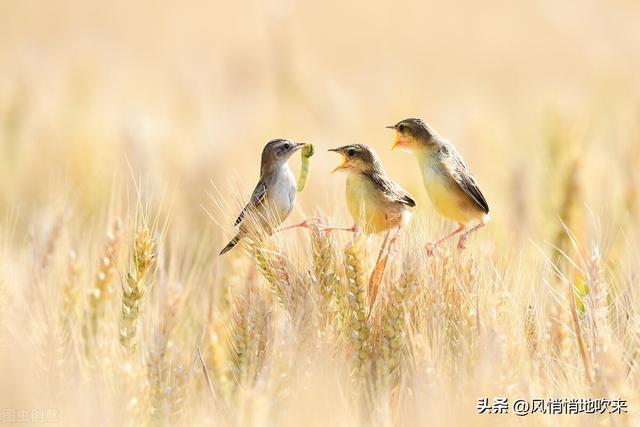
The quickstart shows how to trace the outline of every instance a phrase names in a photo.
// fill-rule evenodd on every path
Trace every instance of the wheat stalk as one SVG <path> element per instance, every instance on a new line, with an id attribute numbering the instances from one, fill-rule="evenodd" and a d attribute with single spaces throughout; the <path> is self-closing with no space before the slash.
<path id="1" fill-rule="evenodd" d="M 138 328 L 138 323 L 142 308 L 144 297 L 147 290 L 153 285 L 153 277 L 149 277 L 156 257 L 156 243 L 147 227 L 143 227 L 136 232 L 134 239 L 131 264 L 132 268 L 127 274 L 122 286 L 123 290 L 122 299 L 122 312 L 120 332 L 120 342 L 123 347 L 131 352 L 136 352 L 136 336 Z"/>
<path id="2" fill-rule="evenodd" d="M 184 417 L 184 411 L 186 402 L 189 383 L 189 373 L 184 363 L 178 363 L 173 368 L 171 374 L 171 385 L 168 398 L 169 404 L 169 417 L 170 425 L 180 425 Z"/>
<path id="3" fill-rule="evenodd" d="M 165 360 L 166 356 L 166 347 L 167 343 L 164 337 L 160 333 L 155 338 L 154 343 L 146 358 L 149 400 L 150 420 L 153 425 L 162 425 L 168 417 L 168 409 L 166 400 L 168 393 L 168 367 Z"/>
<path id="4" fill-rule="evenodd" d="M 50 229 L 40 256 L 40 266 L 43 271 L 48 269 L 52 262 L 61 239 L 64 227 L 69 217 L 69 212 L 65 210 L 57 215 Z"/>
<path id="5" fill-rule="evenodd" d="M 78 319 L 77 306 L 80 299 L 80 290 L 78 284 L 79 267 L 76 254 L 72 249 L 68 254 L 67 271 L 62 291 L 62 304 L 60 318 L 60 330 L 63 335 L 62 338 L 63 352 L 67 355 L 71 337 L 71 331 Z"/>
<path id="6" fill-rule="evenodd" d="M 99 333 L 99 326 L 105 315 L 105 311 L 113 296 L 112 279 L 118 257 L 119 250 L 122 231 L 122 223 L 120 219 L 116 217 L 107 233 L 103 248 L 98 265 L 98 269 L 89 294 L 89 301 L 88 327 L 93 338 Z"/>
<path id="7" fill-rule="evenodd" d="M 615 341 L 608 317 L 609 306 L 607 285 L 604 279 L 600 252 L 597 246 L 592 249 L 591 257 L 586 262 L 587 283 L 589 287 L 589 297 L 586 304 L 587 308 L 586 316 L 591 326 L 591 336 L 592 342 L 590 346 L 594 362 L 593 371 L 593 376 L 599 387 L 607 396 L 612 397 L 621 392 L 627 391 L 624 385 L 626 374 L 619 344 Z"/>
<path id="8" fill-rule="evenodd" d="M 569 326 L 571 319 L 569 316 L 569 312 L 559 303 L 555 303 L 550 307 L 549 320 L 551 332 L 550 338 L 552 346 L 554 350 L 555 356 L 560 363 L 565 363 L 570 358 L 571 344 L 571 338 L 569 334 Z"/>
<path id="9" fill-rule="evenodd" d="M 288 267 L 286 261 L 283 256 L 272 249 L 269 242 L 265 238 L 260 240 L 250 240 L 249 245 L 251 249 L 252 257 L 253 261 L 269 284 L 272 291 L 278 301 L 286 310 L 290 310 L 293 306 L 293 295 L 291 291 L 291 282 L 289 276 Z"/>
<path id="10" fill-rule="evenodd" d="M 349 244 L 345 247 L 345 268 L 347 280 L 347 296 L 349 304 L 348 329 L 350 341 L 354 359 L 354 367 L 356 372 L 360 373 L 367 372 L 372 362 L 372 350 L 370 340 L 371 330 L 368 321 L 368 316 L 367 285 L 365 277 L 364 255 L 363 238 L 358 232 Z"/>
<path id="11" fill-rule="evenodd" d="M 215 278 L 210 284 L 207 319 L 207 361 L 213 373 L 213 384 L 217 393 L 227 398 L 234 387 L 230 378 L 230 352 L 227 339 L 225 339 L 226 328 L 232 321 L 234 302 L 231 291 L 235 288 L 242 286 L 242 281 L 246 278 L 242 275 L 238 260 L 232 254 L 224 261 L 231 261 L 226 264 L 217 284 Z"/>
<path id="12" fill-rule="evenodd" d="M 399 280 L 391 284 L 385 308 L 380 325 L 380 330 L 379 356 L 376 361 L 378 370 L 378 378 L 385 384 L 391 383 L 397 379 L 397 372 L 405 346 L 408 320 L 406 317 L 411 313 L 417 289 L 417 275 L 405 261 L 402 274 Z"/>
<path id="13" fill-rule="evenodd" d="M 526 309 L 525 313 L 524 326 L 524 335 L 527 348 L 531 357 L 534 357 L 538 349 L 539 342 L 538 337 L 538 330 L 537 326 L 535 308 L 530 305 Z"/>
<path id="14" fill-rule="evenodd" d="M 172 415 L 172 386 L 171 381 L 172 377 L 171 360 L 172 354 L 168 354 L 173 348 L 172 335 L 175 328 L 181 302 L 178 293 L 174 290 L 169 290 L 162 306 L 161 315 L 161 325 L 155 335 L 154 342 L 147 355 L 147 377 L 149 385 L 150 419 L 154 425 L 164 425 Z"/>
<path id="15" fill-rule="evenodd" d="M 227 335 L 227 340 L 230 352 L 231 372 L 237 386 L 252 386 L 256 380 L 263 366 L 266 357 L 268 340 L 270 333 L 270 311 L 264 299 L 254 290 L 248 287 L 244 295 L 237 298 L 234 305 L 233 319 Z"/>
<path id="16" fill-rule="evenodd" d="M 332 251 L 332 241 L 329 235 L 315 226 L 311 226 L 311 233 L 312 253 L 314 272 L 314 279 L 322 297 L 325 305 L 329 306 L 334 297 L 336 290 L 339 286 L 339 278 L 335 271 L 334 258 Z"/>

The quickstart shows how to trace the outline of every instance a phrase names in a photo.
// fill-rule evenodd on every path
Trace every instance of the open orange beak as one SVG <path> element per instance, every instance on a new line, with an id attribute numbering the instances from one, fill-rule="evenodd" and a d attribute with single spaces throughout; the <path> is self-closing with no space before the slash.
<path id="1" fill-rule="evenodd" d="M 401 136 L 400 132 L 396 132 L 396 136 L 393 144 L 391 149 L 393 150 L 400 145 L 403 141 L 402 134 Z"/>
<path id="2" fill-rule="evenodd" d="M 346 162 L 344 160 L 343 162 L 331 171 L 331 173 L 337 172 L 338 171 L 344 168 Z"/>
<path id="3" fill-rule="evenodd" d="M 386 126 L 387 129 L 392 129 L 396 131 L 395 133 L 396 135 L 393 145 L 391 149 L 392 150 L 393 150 L 397 147 L 403 142 L 402 140 L 402 136 L 400 132 L 398 132 L 395 125 L 389 125 L 391 126 Z"/>
<path id="4" fill-rule="evenodd" d="M 344 168 L 347 162 L 346 159 L 342 153 L 336 149 L 330 149 L 327 151 L 335 152 L 341 155 L 342 157 L 342 162 L 329 173 L 332 173 L 336 172 Z"/>

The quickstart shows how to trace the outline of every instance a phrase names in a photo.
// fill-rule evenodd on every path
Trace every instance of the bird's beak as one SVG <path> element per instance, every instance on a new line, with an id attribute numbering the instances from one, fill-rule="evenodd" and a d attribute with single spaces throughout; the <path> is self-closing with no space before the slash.
<path id="1" fill-rule="evenodd" d="M 402 140 L 402 136 L 401 133 L 396 131 L 396 136 L 392 147 L 391 150 L 393 150 L 400 145 Z"/>
<path id="2" fill-rule="evenodd" d="M 346 161 L 343 159 L 342 163 L 333 169 L 331 172 L 332 173 L 336 172 L 344 168 L 346 164 Z"/>
<path id="3" fill-rule="evenodd" d="M 340 164 L 331 171 L 330 173 L 333 173 L 340 170 L 341 169 L 346 165 L 346 159 L 343 155 L 342 158 L 342 163 Z M 327 151 L 334 152 L 341 154 L 339 150 L 338 152 L 338 149 L 330 149 Z"/>
<path id="4" fill-rule="evenodd" d="M 292 149 L 293 153 L 294 152 L 299 150 L 308 144 L 304 143 L 296 143 L 296 144 Z"/>
<path id="5" fill-rule="evenodd" d="M 391 149 L 392 150 L 394 150 L 401 142 L 401 133 L 397 130 L 397 126 L 395 125 L 389 125 L 384 128 L 396 130 L 396 137 L 393 145 Z"/>

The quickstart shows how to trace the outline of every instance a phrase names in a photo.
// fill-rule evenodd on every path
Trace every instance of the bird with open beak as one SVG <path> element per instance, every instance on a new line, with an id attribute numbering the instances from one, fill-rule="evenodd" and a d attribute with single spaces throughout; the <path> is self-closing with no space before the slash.
<path id="1" fill-rule="evenodd" d="M 306 144 L 302 143 L 295 143 L 285 139 L 276 139 L 267 143 L 262 151 L 259 181 L 256 186 L 247 205 L 241 211 L 234 224 L 239 230 L 235 237 L 225 246 L 220 255 L 224 254 L 230 250 L 245 237 L 249 235 L 255 236 L 264 233 L 270 236 L 278 226 L 288 217 L 294 206 L 296 195 L 296 181 L 288 165 L 288 160 L 294 153 L 303 148 Z M 300 223 L 284 228 L 308 227 L 308 219 Z"/>
<path id="2" fill-rule="evenodd" d="M 387 231 L 379 253 L 377 261 L 369 280 L 369 291 L 372 307 L 379 285 L 382 280 L 390 251 L 398 237 L 401 229 L 411 217 L 410 209 L 416 205 L 412 196 L 389 178 L 388 178 L 376 153 L 367 146 L 359 144 L 352 144 L 329 150 L 342 155 L 342 163 L 331 172 L 341 171 L 347 173 L 346 188 L 346 200 L 348 209 L 354 221 L 354 226 L 350 228 L 336 228 L 354 232 L 361 230 L 366 234 L 372 234 Z M 390 234 L 393 227 L 396 231 L 390 240 Z"/>
<path id="3" fill-rule="evenodd" d="M 489 221 L 489 206 L 476 180 L 452 144 L 435 132 L 432 127 L 421 119 L 409 118 L 387 127 L 396 131 L 395 139 L 392 149 L 396 148 L 412 153 L 416 158 L 423 176 L 423 181 L 429 197 L 433 205 L 439 214 L 458 223 L 458 228 L 440 239 L 425 246 L 430 256 L 443 241 L 461 233 L 458 243 L 458 248 L 464 249 L 469 235 L 484 226 Z M 477 224 L 469 228 L 475 220 Z"/>
<path id="4" fill-rule="evenodd" d="M 331 172 L 344 172 L 348 174 L 346 184 L 346 200 L 348 209 L 355 222 L 354 227 L 347 230 L 354 231 L 360 228 L 367 234 L 377 233 L 404 226 L 410 217 L 410 209 L 416 205 L 412 196 L 389 178 L 387 176 L 377 155 L 369 147 L 359 144 L 353 144 L 329 150 L 338 153 L 342 156 L 342 163 Z"/>

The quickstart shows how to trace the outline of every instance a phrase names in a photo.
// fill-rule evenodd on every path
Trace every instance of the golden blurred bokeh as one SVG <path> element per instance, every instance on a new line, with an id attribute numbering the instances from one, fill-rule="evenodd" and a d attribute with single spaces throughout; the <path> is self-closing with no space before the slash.
<path id="1" fill-rule="evenodd" d="M 337 1 L 251 0 L 232 2 L 193 0 L 0 0 L 0 373 L 0 410 L 49 405 L 62 411 L 63 425 L 138 425 L 175 405 L 184 425 L 221 425 L 226 408 L 211 407 L 214 386 L 238 426 L 279 425 L 495 425 L 496 418 L 477 418 L 472 400 L 488 393 L 547 397 L 627 397 L 633 410 L 624 418 L 545 418 L 546 425 L 636 425 L 639 396 L 640 296 L 637 285 L 640 226 L 640 1 L 632 0 Z M 315 144 L 308 184 L 286 224 L 320 213 L 333 224 L 351 225 L 344 203 L 344 176 L 330 173 L 339 159 L 327 149 L 351 143 L 369 144 L 380 156 L 389 175 L 417 198 L 416 218 L 400 238 L 400 249 L 391 259 L 380 296 L 400 333 L 373 323 L 371 337 L 389 339 L 407 351 L 404 360 L 375 355 L 403 373 L 396 389 L 373 396 L 383 402 L 361 424 L 354 421 L 365 394 L 355 386 L 346 355 L 365 353 L 369 332 L 361 305 L 366 297 L 363 282 L 378 240 L 363 243 L 336 232 L 334 240 L 300 231 L 280 233 L 265 245 L 278 248 L 271 262 L 259 246 L 218 258 L 217 253 L 234 234 L 233 221 L 257 182 L 262 146 L 275 137 Z M 414 158 L 392 149 L 393 133 L 384 127 L 408 117 L 422 117 L 457 147 L 476 177 L 491 207 L 491 222 L 470 240 L 470 249 L 461 253 L 448 246 L 434 258 L 427 258 L 422 245 L 455 226 L 434 213 Z M 277 300 L 271 288 L 280 272 L 290 292 L 318 324 L 342 323 L 355 313 L 355 342 L 293 315 L 298 306 Z M 235 340 L 254 349 L 261 375 L 240 363 Z M 333 310 L 321 302 L 318 276 L 335 285 Z M 215 383 L 207 385 L 193 354 L 200 344 Z M 406 419 L 401 424 L 387 406 L 389 399 Z M 255 381 L 247 387 L 235 376 L 254 374 Z M 301 162 L 296 155 L 289 161 L 296 176 Z M 541 425 L 538 418 L 527 418 L 528 425 Z"/>
<path id="2" fill-rule="evenodd" d="M 570 127 L 580 126 L 586 142 L 580 149 L 591 157 L 595 202 L 608 189 L 599 187 L 631 144 L 631 126 L 637 122 L 640 60 L 639 5 L 636 1 L 588 1 L 384 2 L 298 2 L 289 0 L 236 2 L 164 2 L 30 1 L 2 1 L 0 19 L 0 109 L 4 118 L 2 210 L 6 212 L 18 203 L 51 204 L 52 188 L 62 185 L 87 208 L 101 207 L 110 196 L 113 181 L 131 178 L 127 162 L 161 194 L 179 189 L 180 205 L 199 206 L 212 181 L 225 194 L 228 183 L 234 183 L 247 198 L 257 174 L 261 146 L 272 137 L 284 137 L 316 143 L 321 151 L 314 159 L 310 184 L 313 200 L 303 194 L 301 206 L 310 211 L 317 205 L 326 210 L 336 191 L 341 191 L 342 179 L 326 175 L 336 160 L 322 149 L 352 142 L 367 143 L 379 152 L 391 174 L 423 201 L 427 201 L 411 157 L 389 152 L 392 135 L 383 126 L 409 116 L 423 117 L 457 145 L 480 180 L 498 215 L 509 210 L 509 193 L 516 175 L 528 189 L 546 174 L 542 145 L 550 118 L 558 116 Z"/>

